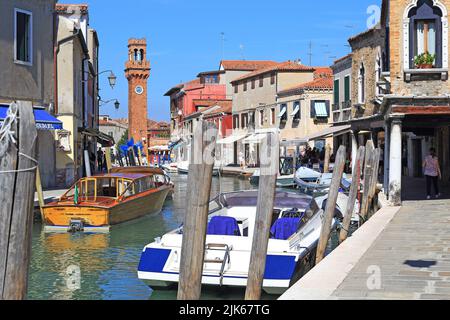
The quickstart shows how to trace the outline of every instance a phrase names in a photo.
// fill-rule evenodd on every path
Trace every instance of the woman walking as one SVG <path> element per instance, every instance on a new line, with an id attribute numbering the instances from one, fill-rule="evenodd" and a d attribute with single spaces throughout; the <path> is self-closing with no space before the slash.
<path id="1" fill-rule="evenodd" d="M 427 200 L 431 199 L 431 186 L 433 183 L 434 190 L 437 198 L 439 198 L 441 194 L 439 193 L 438 179 L 441 179 L 441 173 L 438 159 L 436 155 L 436 149 L 430 148 L 430 153 L 425 159 L 423 163 L 424 173 L 426 178 L 427 196 Z"/>

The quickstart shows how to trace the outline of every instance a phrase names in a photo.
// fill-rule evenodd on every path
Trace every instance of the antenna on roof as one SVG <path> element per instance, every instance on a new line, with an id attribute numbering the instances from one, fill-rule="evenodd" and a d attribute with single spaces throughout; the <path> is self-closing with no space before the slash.
<path id="1" fill-rule="evenodd" d="M 312 48 L 312 41 L 309 41 L 309 49 L 308 53 L 309 59 L 309 66 L 312 66 L 312 55 L 313 57 Z"/>
<path id="2" fill-rule="evenodd" d="M 239 49 L 240 47 L 241 55 L 241 60 L 245 60 L 244 51 L 244 45 L 242 44 L 240 44 Z"/>
<path id="3" fill-rule="evenodd" d="M 221 39 L 222 53 L 222 60 L 224 60 L 224 52 L 225 38 L 225 34 L 226 33 L 222 32 L 219 34 L 221 35 Z"/>

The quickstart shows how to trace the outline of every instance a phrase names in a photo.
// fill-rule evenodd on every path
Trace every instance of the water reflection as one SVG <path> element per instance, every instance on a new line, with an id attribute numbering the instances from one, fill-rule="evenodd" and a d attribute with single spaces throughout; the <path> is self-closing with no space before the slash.
<path id="1" fill-rule="evenodd" d="M 127 223 L 112 228 L 110 234 L 47 234 L 43 232 L 41 224 L 35 223 L 33 231 L 33 242 L 28 295 L 28 299 L 80 299 L 85 300 L 108 299 L 176 299 L 176 289 L 153 291 L 137 278 L 136 270 L 143 247 L 157 237 L 181 225 L 186 207 L 187 175 L 173 175 L 172 179 L 175 184 L 175 192 L 172 199 L 167 200 L 160 215 L 149 216 Z M 211 194 L 215 195 L 220 192 L 253 189 L 248 181 L 229 177 L 213 178 Z M 205 288 L 201 299 L 242 299 L 244 295 L 244 289 L 228 288 Z M 73 266 L 79 267 L 80 275 L 79 288 L 77 289 L 70 285 L 73 281 L 73 277 L 67 273 L 68 268 Z M 271 299 L 271 296 L 265 296 L 264 299 Z"/>

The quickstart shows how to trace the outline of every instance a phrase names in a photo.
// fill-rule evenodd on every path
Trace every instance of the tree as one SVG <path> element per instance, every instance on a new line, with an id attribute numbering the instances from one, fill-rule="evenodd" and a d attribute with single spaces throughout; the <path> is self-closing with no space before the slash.
<path id="1" fill-rule="evenodd" d="M 128 130 L 126 130 L 119 141 L 118 141 L 116 145 L 116 149 L 119 154 L 121 153 L 120 146 L 122 145 L 126 145 L 128 140 Z"/>

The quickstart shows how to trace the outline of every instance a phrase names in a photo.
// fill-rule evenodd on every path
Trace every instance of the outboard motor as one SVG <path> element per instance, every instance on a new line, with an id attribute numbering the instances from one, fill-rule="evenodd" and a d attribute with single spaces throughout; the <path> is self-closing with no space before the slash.
<path id="1" fill-rule="evenodd" d="M 69 225 L 68 232 L 73 233 L 79 232 L 83 232 L 84 230 L 84 224 L 82 220 L 71 220 Z"/>

